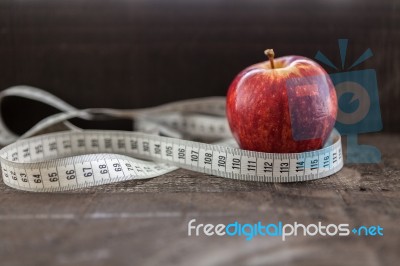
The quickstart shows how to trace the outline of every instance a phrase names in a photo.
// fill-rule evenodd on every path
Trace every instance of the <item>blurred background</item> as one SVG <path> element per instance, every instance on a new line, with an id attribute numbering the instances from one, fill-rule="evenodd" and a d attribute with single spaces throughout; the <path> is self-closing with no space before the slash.
<path id="1" fill-rule="evenodd" d="M 294 0 L 248 0 L 244 1 L 200 0 L 100 0 L 96 1 L 82 0 L 56 1 L 46 0 L 1 0 L 0 8 L 0 91 L 14 85 L 25 84 L 45 89 L 78 108 L 99 107 L 124 108 L 140 108 L 188 98 L 218 95 L 223 96 L 234 76 L 245 67 L 266 59 L 263 53 L 265 48 L 274 48 L 277 56 L 295 54 L 313 58 L 319 49 L 336 65 L 340 67 L 340 57 L 337 39 L 348 38 L 349 42 L 345 67 L 344 71 L 368 48 L 372 48 L 373 57 L 352 69 L 376 69 L 377 75 L 384 131 L 400 131 L 400 21 L 399 0 L 353 0 L 349 1 L 319 0 L 298 1 Z M 58 111 L 44 105 L 10 97 L 3 103 L 2 112 L 8 126 L 15 132 L 22 133 L 46 116 Z M 109 123 L 76 121 L 79 126 L 124 129 L 131 129 L 131 124 L 125 120 Z M 324 65 L 329 74 L 339 72 Z"/>

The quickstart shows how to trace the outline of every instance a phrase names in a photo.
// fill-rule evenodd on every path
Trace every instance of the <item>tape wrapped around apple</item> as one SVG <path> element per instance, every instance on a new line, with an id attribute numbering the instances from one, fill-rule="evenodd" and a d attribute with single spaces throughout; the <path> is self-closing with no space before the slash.
<path id="1" fill-rule="evenodd" d="M 335 123 L 337 112 L 337 98 L 334 85 L 325 70 L 316 62 L 308 58 L 300 56 L 286 56 L 274 59 L 274 52 L 271 48 L 264 51 L 269 60 L 248 67 L 239 73 L 230 85 L 227 95 L 227 118 L 234 137 L 242 149 L 265 152 L 278 153 L 292 153 L 316 150 L 322 147 L 332 131 Z"/>

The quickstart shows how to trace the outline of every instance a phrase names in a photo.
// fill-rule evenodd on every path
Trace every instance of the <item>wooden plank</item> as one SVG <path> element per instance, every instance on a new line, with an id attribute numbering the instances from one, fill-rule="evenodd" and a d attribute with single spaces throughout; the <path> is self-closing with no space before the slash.
<path id="1" fill-rule="evenodd" d="M 88 0 L 58 1 L 41 0 L 33 1 L 21 1 L 1 0 L 0 5 L 0 90 L 19 84 L 33 85 L 47 90 L 79 108 L 101 107 L 130 108 L 148 107 L 182 99 L 219 95 L 225 95 L 231 81 L 238 72 L 248 66 L 266 59 L 263 53 L 266 47 L 274 47 L 277 56 L 297 54 L 313 58 L 319 49 L 336 64 L 341 65 L 337 38 L 349 38 L 345 69 L 337 71 L 327 67 L 330 73 L 345 71 L 366 49 L 370 48 L 375 56 L 351 70 L 376 69 L 384 124 L 387 131 L 399 131 L 400 114 L 399 109 L 400 94 L 399 61 L 400 33 L 400 16 L 397 0 L 334 1 L 325 2 L 307 1 L 228 1 L 224 2 L 196 0 L 189 1 L 171 0 L 167 2 L 158 0 L 138 1 L 116 0 L 112 1 L 98 0 L 95 4 Z M 26 128 L 48 115 L 48 109 L 10 98 L 4 104 L 4 112 L 14 113 L 12 118 L 6 118 L 11 128 L 23 133 Z M 22 126 L 20 120 L 27 121 Z M 19 109 L 15 106 L 25 106 Z"/>
<path id="2" fill-rule="evenodd" d="M 185 170 L 181 170 L 156 178 L 144 181 L 130 181 L 61 193 L 30 193 L 17 191 L 0 184 L 0 254 L 2 265 L 283 265 L 396 265 L 399 259 L 400 233 L 398 226 L 400 215 L 400 134 L 376 134 L 360 138 L 361 143 L 375 144 L 383 153 L 383 162 L 375 165 L 350 165 L 332 177 L 310 182 L 286 184 L 268 184 L 253 182 L 243 182 L 203 175 Z M 199 223 L 227 223 L 236 221 L 254 223 L 258 221 L 273 222 L 330 223 L 348 223 L 352 226 L 367 225 L 380 225 L 384 227 L 384 237 L 293 237 L 284 242 L 275 237 L 257 237 L 250 241 L 237 237 L 187 237 L 187 222 L 194 218 Z"/>

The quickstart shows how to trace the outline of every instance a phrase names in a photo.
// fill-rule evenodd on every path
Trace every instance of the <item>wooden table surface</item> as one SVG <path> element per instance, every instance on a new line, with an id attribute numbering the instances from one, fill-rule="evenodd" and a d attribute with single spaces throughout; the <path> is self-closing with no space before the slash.
<path id="1" fill-rule="evenodd" d="M 181 170 L 156 178 L 143 181 L 130 181 L 61 193 L 28 193 L 15 190 L 0 183 L 0 265 L 200 265 L 398 265 L 400 246 L 399 218 L 400 214 L 400 134 L 387 134 L 379 133 L 361 138 L 361 142 L 376 145 L 384 155 L 381 164 L 346 165 L 342 171 L 328 178 L 309 182 L 285 184 L 275 184 L 235 181 Z M 368 225 L 381 225 L 384 229 L 384 237 L 359 237 L 352 235 L 345 237 L 292 237 L 284 242 L 278 237 L 257 237 L 248 242 L 242 237 L 187 237 L 187 222 L 194 218 L 200 223 L 256 222 L 260 220 L 266 223 L 272 222 L 331 223 L 347 223 L 351 226 Z"/>

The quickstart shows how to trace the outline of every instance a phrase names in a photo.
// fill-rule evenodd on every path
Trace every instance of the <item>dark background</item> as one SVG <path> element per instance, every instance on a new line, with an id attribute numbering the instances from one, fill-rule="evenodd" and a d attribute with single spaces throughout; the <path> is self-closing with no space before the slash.
<path id="1" fill-rule="evenodd" d="M 182 99 L 216 95 L 224 95 L 233 77 L 246 66 L 265 60 L 264 48 L 274 48 L 277 56 L 297 54 L 312 58 L 319 49 L 340 67 L 340 60 L 337 38 L 349 38 L 346 66 L 350 66 L 367 48 L 371 48 L 375 56 L 351 70 L 374 68 L 377 72 L 384 131 L 400 131 L 400 47 L 400 22 L 399 1 L 390 0 L 344 1 L 325 0 L 305 1 L 288 0 L 280 1 L 215 1 L 207 0 L 177 1 L 103 0 L 99 1 L 79 0 L 60 1 L 42 0 L 33 1 L 27 0 L 12 1 L 0 0 L 0 91 L 14 85 L 25 84 L 45 89 L 79 108 L 97 107 L 136 108 L 151 106 Z M 2 111 L 9 127 L 18 132 L 26 130 L 39 120 L 57 111 L 43 105 L 17 99 L 8 98 L 4 103 Z M 130 129 L 130 124 L 123 122 L 110 124 L 86 124 L 89 128 L 94 126 Z M 336 71 L 327 67 L 329 74 Z"/>

